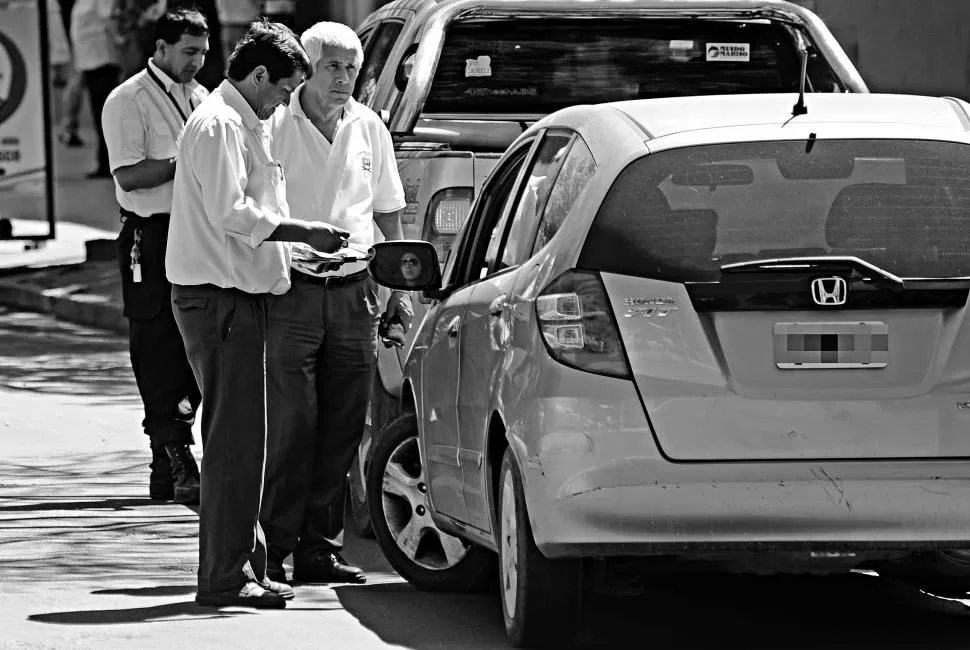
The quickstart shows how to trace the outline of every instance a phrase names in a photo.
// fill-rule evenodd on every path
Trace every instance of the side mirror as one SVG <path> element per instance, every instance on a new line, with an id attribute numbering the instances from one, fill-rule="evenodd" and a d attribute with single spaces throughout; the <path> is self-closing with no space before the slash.
<path id="1" fill-rule="evenodd" d="M 393 289 L 409 291 L 418 291 L 428 289 L 439 289 L 441 281 L 440 268 L 436 250 L 431 243 L 419 240 L 398 240 L 378 243 L 373 246 L 373 256 L 368 265 L 368 270 L 371 276 L 378 284 Z"/>

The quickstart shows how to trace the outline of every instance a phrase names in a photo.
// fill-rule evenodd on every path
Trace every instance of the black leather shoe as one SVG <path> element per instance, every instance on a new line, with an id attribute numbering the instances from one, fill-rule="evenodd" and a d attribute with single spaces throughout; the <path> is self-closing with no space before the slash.
<path id="1" fill-rule="evenodd" d="M 348 564 L 337 552 L 322 552 L 306 557 L 294 558 L 294 567 L 293 578 L 294 582 L 317 583 L 346 583 L 361 584 L 366 583 L 366 576 L 362 570 Z"/>
<path id="2" fill-rule="evenodd" d="M 196 603 L 201 606 L 214 607 L 228 607 L 232 606 L 251 607 L 262 609 L 285 609 L 285 599 L 279 594 L 269 590 L 255 582 L 248 582 L 239 591 L 206 593 L 199 592 L 196 596 Z"/>
<path id="3" fill-rule="evenodd" d="M 164 447 L 171 463 L 174 480 L 174 502 L 182 504 L 199 504 L 200 476 L 197 464 L 188 445 L 182 444 L 169 444 Z"/>
<path id="4" fill-rule="evenodd" d="M 83 141 L 76 132 L 64 132 L 58 136 L 58 141 L 65 146 L 72 148 L 84 147 L 84 143 Z"/>
<path id="5" fill-rule="evenodd" d="M 149 498 L 155 500 L 164 500 L 169 501 L 173 499 L 175 494 L 174 487 L 174 479 L 172 473 L 172 467 L 168 455 L 163 446 L 151 445 L 152 457 L 149 490 Z"/>

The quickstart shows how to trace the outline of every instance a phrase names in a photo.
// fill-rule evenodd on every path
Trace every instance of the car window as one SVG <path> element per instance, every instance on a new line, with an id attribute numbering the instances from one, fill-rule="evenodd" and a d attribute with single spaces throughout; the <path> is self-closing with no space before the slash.
<path id="1" fill-rule="evenodd" d="M 552 187 L 537 233 L 535 243 L 532 250 L 532 255 L 549 242 L 558 230 L 567 215 L 595 172 L 596 165 L 592 155 L 583 139 L 577 135 L 564 159 L 561 169 Z"/>
<path id="2" fill-rule="evenodd" d="M 967 144 L 914 140 L 818 139 L 810 147 L 803 142 L 748 142 L 699 146 L 657 152 L 633 162 L 619 174 L 600 207 L 581 251 L 578 267 L 677 282 L 721 280 L 721 265 L 763 259 L 828 255 L 857 257 L 902 278 L 970 276 L 970 148 Z"/>
<path id="3" fill-rule="evenodd" d="M 474 282 L 482 278 L 487 273 L 489 266 L 488 260 L 493 259 L 498 246 L 502 227 L 505 222 L 502 218 L 514 197 L 515 183 L 520 174 L 520 170 L 533 143 L 529 142 L 523 145 L 506 160 L 504 164 L 494 170 L 483 188 L 475 209 L 465 226 L 469 230 L 463 238 L 463 242 L 455 260 L 456 268 L 454 272 L 456 280 L 462 284 Z"/>
<path id="4" fill-rule="evenodd" d="M 775 22 L 761 21 L 631 18 L 623 20 L 557 17 L 553 18 L 466 20 L 450 25 L 424 109 L 424 113 L 480 113 L 547 114 L 570 105 L 655 97 L 745 93 L 797 92 L 801 67 L 794 27 Z M 809 64 L 808 89 L 820 92 L 838 92 L 842 89 L 827 62 L 815 53 Z M 812 43 L 809 34 L 802 32 L 807 42 Z"/>
<path id="5" fill-rule="evenodd" d="M 546 132 L 535 155 L 532 160 L 525 183 L 515 206 L 505 243 L 497 257 L 500 261 L 498 268 L 505 268 L 520 264 L 531 255 L 532 246 L 540 217 L 544 210 L 558 172 L 572 138 L 572 133 L 560 132 Z"/>
<path id="6" fill-rule="evenodd" d="M 403 28 L 403 23 L 389 21 L 381 24 L 376 30 L 365 51 L 365 59 L 358 78 L 355 93 L 355 99 L 361 103 L 367 105 L 374 99 L 379 78 L 396 41 Z"/>

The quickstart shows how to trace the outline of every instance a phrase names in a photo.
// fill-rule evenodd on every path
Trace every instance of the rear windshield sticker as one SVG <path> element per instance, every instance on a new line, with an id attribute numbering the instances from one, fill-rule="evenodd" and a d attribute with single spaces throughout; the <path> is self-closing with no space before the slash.
<path id="1" fill-rule="evenodd" d="M 466 59 L 465 77 L 491 77 L 492 73 L 490 56 L 483 55 L 475 59 Z"/>
<path id="2" fill-rule="evenodd" d="M 708 43 L 706 51 L 706 60 L 709 62 L 715 61 L 720 62 L 750 62 L 750 43 Z"/>

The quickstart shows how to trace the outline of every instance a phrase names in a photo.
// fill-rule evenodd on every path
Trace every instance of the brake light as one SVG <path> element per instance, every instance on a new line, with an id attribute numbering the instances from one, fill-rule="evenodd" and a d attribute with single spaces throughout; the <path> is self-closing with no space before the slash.
<path id="1" fill-rule="evenodd" d="M 590 372 L 628 379 L 632 376 L 616 322 L 599 274 L 573 270 L 565 273 L 550 284 L 536 299 L 536 313 L 543 340 L 551 356 L 564 365 Z"/>
<path id="2" fill-rule="evenodd" d="M 427 238 L 435 247 L 438 253 L 438 258 L 443 262 L 446 258 L 454 238 L 467 218 L 470 211 L 473 197 L 473 188 L 450 188 L 436 192 L 430 201 L 428 211 Z"/>

